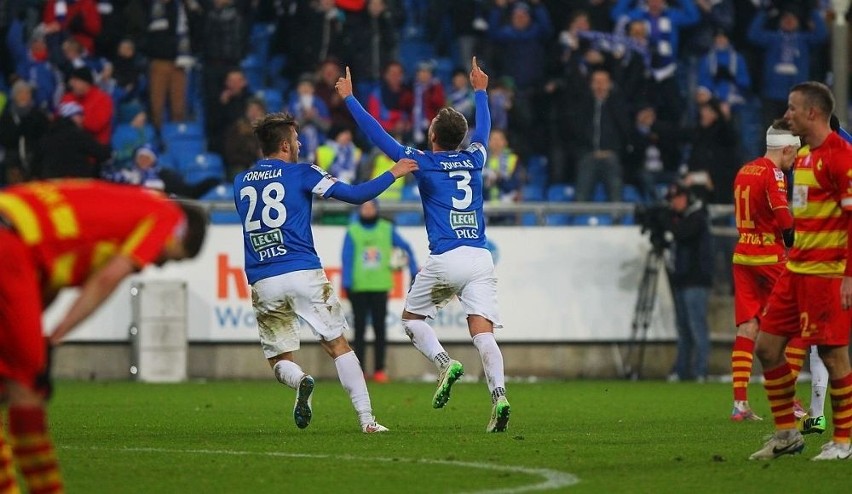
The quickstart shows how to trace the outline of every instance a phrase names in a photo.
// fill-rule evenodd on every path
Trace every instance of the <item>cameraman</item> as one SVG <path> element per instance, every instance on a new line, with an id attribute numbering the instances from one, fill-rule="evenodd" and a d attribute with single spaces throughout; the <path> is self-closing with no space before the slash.
<path id="1" fill-rule="evenodd" d="M 674 381 L 693 379 L 702 382 L 706 379 L 710 347 L 707 314 L 708 301 L 712 283 L 713 265 L 713 241 L 710 230 L 709 216 L 704 200 L 703 186 L 676 183 L 672 185 L 667 196 L 671 211 L 667 228 L 672 237 L 673 265 L 671 272 L 671 282 L 676 311 L 678 336 L 677 355 L 669 380 Z"/>

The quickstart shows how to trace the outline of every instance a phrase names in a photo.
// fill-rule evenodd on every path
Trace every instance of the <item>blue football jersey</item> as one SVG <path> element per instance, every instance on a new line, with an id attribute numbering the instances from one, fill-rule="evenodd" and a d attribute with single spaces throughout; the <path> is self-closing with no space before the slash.
<path id="1" fill-rule="evenodd" d="M 419 170 L 413 173 L 417 180 L 423 207 L 430 252 L 434 254 L 440 254 L 461 246 L 486 247 L 485 224 L 483 210 L 483 193 L 482 172 L 484 164 L 487 160 L 487 151 L 482 143 L 474 142 L 465 150 L 435 153 L 406 147 L 404 152 L 407 157 L 414 159 L 418 162 Z"/>
<path id="2" fill-rule="evenodd" d="M 294 164 L 275 159 L 263 159 L 250 169 L 237 175 L 234 181 L 234 200 L 241 220 L 244 237 L 245 270 L 249 284 L 253 284 L 259 280 L 289 272 L 321 268 L 320 260 L 314 248 L 311 226 L 312 206 L 312 195 L 325 196 L 337 182 L 318 166 L 302 163 Z"/>

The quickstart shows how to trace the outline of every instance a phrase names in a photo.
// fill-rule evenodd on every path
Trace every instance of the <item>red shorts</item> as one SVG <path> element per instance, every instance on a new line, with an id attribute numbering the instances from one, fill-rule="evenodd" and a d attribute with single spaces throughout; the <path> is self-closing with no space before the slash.
<path id="1" fill-rule="evenodd" d="M 840 299 L 840 287 L 842 278 L 799 274 L 785 270 L 779 278 L 766 306 L 761 322 L 761 331 L 771 334 L 791 338 L 800 335 L 806 344 L 813 345 L 841 346 L 848 345 L 850 338 L 850 322 L 852 322 L 852 311 L 842 310 Z"/>
<path id="2" fill-rule="evenodd" d="M 786 268 L 782 262 L 777 264 L 758 265 L 754 266 L 737 264 L 733 264 L 734 302 L 735 306 L 735 321 L 736 327 L 754 318 L 759 317 L 768 300 L 777 279 Z"/>
<path id="3" fill-rule="evenodd" d="M 29 387 L 33 387 L 36 376 L 42 371 L 46 361 L 45 348 L 41 323 L 42 313 L 41 291 L 35 263 L 29 250 L 17 235 L 7 229 L 0 227 L 0 378 L 13 380 Z"/>

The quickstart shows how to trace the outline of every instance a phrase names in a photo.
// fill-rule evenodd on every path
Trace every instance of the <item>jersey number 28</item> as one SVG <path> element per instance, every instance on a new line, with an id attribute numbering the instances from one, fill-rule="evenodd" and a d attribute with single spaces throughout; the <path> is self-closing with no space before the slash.
<path id="1" fill-rule="evenodd" d="M 283 203 L 285 192 L 284 186 L 278 182 L 271 182 L 264 187 L 260 194 L 260 198 L 263 204 L 260 213 L 260 219 L 254 219 L 256 209 L 258 205 L 258 191 L 252 186 L 247 186 L 240 189 L 240 198 L 243 199 L 247 197 L 249 201 L 248 211 L 244 223 L 245 231 L 250 232 L 258 230 L 263 226 L 272 229 L 281 227 L 286 221 L 287 214 L 286 209 Z"/>

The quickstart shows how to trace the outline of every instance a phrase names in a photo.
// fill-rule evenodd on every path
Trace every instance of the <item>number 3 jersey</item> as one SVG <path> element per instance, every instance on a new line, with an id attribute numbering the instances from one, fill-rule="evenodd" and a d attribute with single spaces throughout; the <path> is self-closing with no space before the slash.
<path id="1" fill-rule="evenodd" d="M 254 167 L 236 176 L 234 182 L 234 199 L 238 213 L 241 219 L 244 237 L 245 271 L 249 284 L 274 276 L 300 270 L 321 269 L 321 263 L 314 246 L 311 228 L 312 195 L 324 196 L 338 182 L 317 166 L 303 163 L 294 164 L 275 159 L 262 159 Z"/>
<path id="2" fill-rule="evenodd" d="M 484 145 L 474 141 L 467 149 L 453 152 L 425 152 L 409 147 L 404 148 L 405 157 L 415 159 L 420 169 L 413 173 L 417 180 L 424 212 L 424 216 L 431 254 L 437 255 L 462 246 L 468 246 L 485 248 L 486 244 L 483 199 L 482 169 L 488 157 Z"/>
<path id="3" fill-rule="evenodd" d="M 776 264 L 785 260 L 785 247 L 783 243 L 782 230 L 792 227 L 792 221 L 788 208 L 786 178 L 783 172 L 769 159 L 761 157 L 742 166 L 738 172 L 734 182 L 735 216 L 739 239 L 734 251 L 733 264 L 756 265 Z"/>

